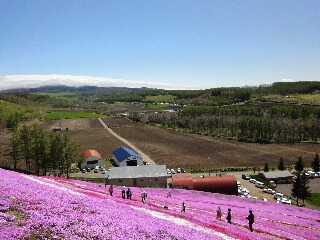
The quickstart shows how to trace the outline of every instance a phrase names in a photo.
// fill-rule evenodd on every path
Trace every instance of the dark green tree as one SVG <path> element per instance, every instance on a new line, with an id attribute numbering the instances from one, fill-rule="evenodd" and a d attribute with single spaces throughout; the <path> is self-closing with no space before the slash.
<path id="1" fill-rule="evenodd" d="M 19 135 L 20 137 L 19 141 L 21 144 L 22 151 L 21 152 L 23 157 L 25 161 L 27 171 L 31 172 L 31 167 L 32 151 L 31 146 L 32 148 L 32 137 L 30 129 L 30 126 L 24 125 L 23 125 L 20 130 Z"/>
<path id="2" fill-rule="evenodd" d="M 304 171 L 303 170 L 301 177 L 300 195 L 300 199 L 302 199 L 303 200 L 303 204 L 304 204 L 304 200 L 309 198 L 312 196 L 311 191 L 309 185 L 308 185 L 310 181 L 308 176 L 306 175 Z"/>
<path id="3" fill-rule="evenodd" d="M 63 159 L 64 157 L 63 165 L 63 169 L 65 169 L 65 172 L 67 176 L 68 179 L 69 177 L 69 173 L 72 164 L 78 162 L 80 159 L 79 150 L 80 146 L 73 141 L 69 140 L 71 139 L 66 135 L 64 135 L 63 138 Z"/>
<path id="4" fill-rule="evenodd" d="M 319 156 L 317 152 L 316 155 L 312 163 L 312 167 L 314 171 L 315 172 L 319 172 L 320 170 Z"/>
<path id="5" fill-rule="evenodd" d="M 32 149 L 34 157 L 34 161 L 35 171 L 37 175 L 41 175 L 40 174 L 41 169 L 44 176 L 46 172 L 46 163 L 48 151 L 48 142 L 46 137 L 44 134 L 43 130 L 38 124 L 34 124 L 33 126 L 32 124 L 32 132 L 33 140 Z"/>
<path id="6" fill-rule="evenodd" d="M 296 171 L 301 173 L 302 172 L 304 168 L 304 164 L 302 158 L 302 156 L 299 156 L 298 160 L 295 165 L 295 169 Z"/>
<path id="7" fill-rule="evenodd" d="M 269 171 L 269 167 L 267 162 L 264 167 L 264 172 L 268 172 Z"/>
<path id="8" fill-rule="evenodd" d="M 301 173 L 299 172 L 295 172 L 293 178 L 293 182 L 291 191 L 291 195 L 295 198 L 296 198 L 296 201 L 298 207 L 298 201 L 301 195 Z"/>
<path id="9" fill-rule="evenodd" d="M 11 150 L 10 155 L 12 158 L 14 166 L 14 170 L 18 169 L 17 168 L 17 166 L 20 156 L 20 151 L 19 147 L 20 145 L 19 143 L 20 139 L 19 134 L 19 130 L 17 129 L 16 128 L 13 132 L 12 138 L 11 141 Z"/>
<path id="10" fill-rule="evenodd" d="M 283 157 L 281 155 L 278 165 L 278 170 L 283 171 L 285 169 Z"/>

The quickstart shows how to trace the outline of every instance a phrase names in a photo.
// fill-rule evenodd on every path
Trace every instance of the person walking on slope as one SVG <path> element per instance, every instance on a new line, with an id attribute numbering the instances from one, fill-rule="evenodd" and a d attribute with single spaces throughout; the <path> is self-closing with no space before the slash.
<path id="1" fill-rule="evenodd" d="M 222 212 L 219 204 L 217 211 L 217 214 L 216 219 L 220 220 L 221 222 Z"/>
<path id="2" fill-rule="evenodd" d="M 251 232 L 253 232 L 253 230 L 252 226 L 254 222 L 254 216 L 251 209 L 250 211 L 249 209 L 249 215 L 245 218 L 248 219 L 249 223 L 249 227 Z"/>
<path id="3" fill-rule="evenodd" d="M 122 191 L 122 198 L 125 199 L 126 189 L 127 188 L 123 185 L 121 189 Z"/>
<path id="4" fill-rule="evenodd" d="M 183 201 L 182 206 L 181 212 L 185 212 L 185 203 Z"/>
<path id="5" fill-rule="evenodd" d="M 142 203 L 144 203 L 145 205 L 146 201 L 147 193 L 143 190 L 141 193 Z"/>
<path id="6" fill-rule="evenodd" d="M 132 200 L 131 199 L 132 194 L 130 188 L 128 188 L 126 192 L 127 198 L 128 199 Z"/>
<path id="7" fill-rule="evenodd" d="M 227 218 L 226 218 L 229 224 L 230 223 L 231 225 L 231 210 L 229 207 L 228 210 Z"/>
<path id="8" fill-rule="evenodd" d="M 110 185 L 109 190 L 110 196 L 113 196 L 113 185 Z"/>
<path id="9" fill-rule="evenodd" d="M 168 191 L 167 194 L 167 198 L 171 198 L 171 192 Z"/>

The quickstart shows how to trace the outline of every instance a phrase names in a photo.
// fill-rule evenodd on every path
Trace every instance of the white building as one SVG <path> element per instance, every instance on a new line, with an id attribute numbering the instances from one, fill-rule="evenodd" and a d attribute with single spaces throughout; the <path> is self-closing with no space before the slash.
<path id="1" fill-rule="evenodd" d="M 94 150 L 88 149 L 90 150 L 86 150 L 83 154 L 83 160 L 81 164 L 81 169 L 90 168 L 92 169 L 96 167 L 96 166 L 100 166 L 100 167 L 104 166 L 101 156 L 96 150 Z"/>

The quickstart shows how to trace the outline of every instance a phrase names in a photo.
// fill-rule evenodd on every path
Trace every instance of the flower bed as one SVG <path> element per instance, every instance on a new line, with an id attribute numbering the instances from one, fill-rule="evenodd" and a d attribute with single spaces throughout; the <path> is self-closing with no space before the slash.
<path id="1" fill-rule="evenodd" d="M 170 189 L 172 198 L 167 198 L 167 189 L 146 188 L 147 195 L 147 203 L 143 204 L 140 197 L 141 189 L 132 187 L 132 200 L 122 199 L 120 187 L 115 186 L 113 196 L 109 195 L 107 188 L 98 184 L 54 177 L 37 177 L 13 172 L 0 169 L 0 239 L 111 239 L 275 239 L 320 239 L 320 212 L 315 210 L 225 195 L 178 189 Z M 254 232 L 249 231 L 246 217 L 250 208 L 255 215 Z M 232 210 L 232 224 L 228 224 L 225 219 L 228 207 Z M 222 221 L 216 219 L 216 210 L 219 204 L 223 212 Z M 182 202 L 186 204 L 186 212 L 181 212 Z"/>

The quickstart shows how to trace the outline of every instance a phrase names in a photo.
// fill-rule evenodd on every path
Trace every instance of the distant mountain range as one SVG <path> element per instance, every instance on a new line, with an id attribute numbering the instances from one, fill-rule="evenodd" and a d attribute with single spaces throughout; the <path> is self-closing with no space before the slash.
<path id="1" fill-rule="evenodd" d="M 137 88 L 117 87 L 106 87 L 88 86 L 74 87 L 63 85 L 56 85 L 54 86 L 45 86 L 33 88 L 21 88 L 9 89 L 0 91 L 0 93 L 15 93 L 22 92 L 29 93 L 50 92 L 64 92 L 68 91 L 75 92 L 88 92 L 103 90 L 107 92 L 126 92 L 144 90 L 152 90 L 156 88 L 145 88 L 147 87 Z"/>

